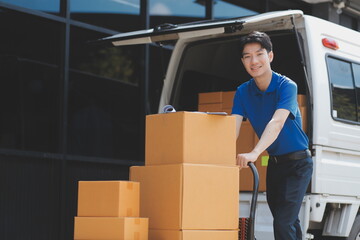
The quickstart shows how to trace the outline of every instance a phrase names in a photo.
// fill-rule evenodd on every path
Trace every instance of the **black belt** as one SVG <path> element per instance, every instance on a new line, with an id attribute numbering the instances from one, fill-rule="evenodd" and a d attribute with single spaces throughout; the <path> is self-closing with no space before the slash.
<path id="1" fill-rule="evenodd" d="M 304 159 L 310 157 L 311 157 L 311 152 L 307 149 L 305 150 L 303 150 L 290 153 L 282 155 L 274 156 L 270 156 L 269 159 L 270 161 L 274 161 L 276 163 L 280 163 L 292 160 L 297 160 Z"/>

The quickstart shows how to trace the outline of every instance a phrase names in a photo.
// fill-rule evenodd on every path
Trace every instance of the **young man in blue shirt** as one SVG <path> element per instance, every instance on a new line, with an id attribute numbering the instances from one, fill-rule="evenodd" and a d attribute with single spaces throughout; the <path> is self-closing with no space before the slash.
<path id="1" fill-rule="evenodd" d="M 267 34 L 260 32 L 253 32 L 241 39 L 240 46 L 241 60 L 246 70 L 252 78 L 238 87 L 234 99 L 232 113 L 236 118 L 236 124 L 237 137 L 241 136 L 241 124 L 244 117 L 249 120 L 260 140 L 251 152 L 236 155 L 237 163 L 240 167 L 248 167 L 248 162 L 255 162 L 263 151 L 267 150 L 270 156 L 267 171 L 267 200 L 274 219 L 273 225 L 275 240 L 302 240 L 302 233 L 298 216 L 303 198 L 311 178 L 313 165 L 311 155 L 308 149 L 308 139 L 301 126 L 301 117 L 297 101 L 297 85 L 292 80 L 273 71 L 270 65 L 274 57 L 271 40 Z"/>

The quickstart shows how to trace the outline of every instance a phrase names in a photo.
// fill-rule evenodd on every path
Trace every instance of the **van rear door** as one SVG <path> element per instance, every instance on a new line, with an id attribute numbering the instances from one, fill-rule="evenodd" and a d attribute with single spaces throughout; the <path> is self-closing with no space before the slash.
<path id="1" fill-rule="evenodd" d="M 260 26 L 256 29 L 260 31 L 283 29 L 289 29 L 293 28 L 291 18 L 298 19 L 303 17 L 303 12 L 299 10 L 289 10 L 285 11 L 271 12 L 248 17 L 237 18 L 222 20 L 209 20 L 197 22 L 176 25 L 170 24 L 164 24 L 152 29 L 136 31 L 127 33 L 122 33 L 97 40 L 96 42 L 105 43 L 109 43 L 114 46 L 142 44 L 177 40 L 183 38 L 190 38 L 213 35 L 231 33 L 248 29 L 252 29 L 257 26 Z"/>

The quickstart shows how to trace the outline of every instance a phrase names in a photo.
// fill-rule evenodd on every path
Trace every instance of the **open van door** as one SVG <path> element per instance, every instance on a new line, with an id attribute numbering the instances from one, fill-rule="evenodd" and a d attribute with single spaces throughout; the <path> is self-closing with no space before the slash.
<path id="1" fill-rule="evenodd" d="M 221 20 L 210 20 L 176 25 L 170 24 L 164 24 L 152 29 L 117 34 L 115 35 L 97 40 L 97 42 L 109 43 L 115 46 L 142 44 L 152 43 L 177 40 L 183 38 L 190 38 L 222 34 L 228 34 L 243 30 L 250 29 L 259 26 L 257 30 L 261 31 L 281 29 L 289 29 L 293 28 L 292 19 L 295 20 L 303 17 L 303 12 L 299 10 L 290 10 L 286 11 L 282 11 L 272 12 L 246 17 Z"/>

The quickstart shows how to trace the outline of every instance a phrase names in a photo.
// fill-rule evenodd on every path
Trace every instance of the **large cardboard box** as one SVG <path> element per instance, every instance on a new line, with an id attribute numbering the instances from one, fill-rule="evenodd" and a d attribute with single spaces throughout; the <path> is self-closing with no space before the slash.
<path id="1" fill-rule="evenodd" d="M 226 229 L 233 230 L 238 228 L 239 190 L 238 182 L 239 172 L 238 167 L 198 164 L 174 164 L 170 165 L 142 166 L 134 166 L 130 168 L 130 180 L 141 182 L 141 189 L 140 214 L 150 218 L 150 229 L 186 230 L 193 229 Z"/>
<path id="2" fill-rule="evenodd" d="M 173 113 L 160 114 L 152 115 L 148 115 L 146 119 L 146 154 L 145 165 L 169 164 L 182 163 L 196 163 L 211 164 L 230 165 L 235 166 L 235 150 L 236 126 L 235 117 L 228 116 L 214 115 L 192 112 L 177 112 Z"/>
<path id="3" fill-rule="evenodd" d="M 81 217 L 139 217 L 140 193 L 140 186 L 138 182 L 124 181 L 79 181 L 78 194 L 78 216 Z"/>
<path id="4" fill-rule="evenodd" d="M 238 240 L 238 231 L 236 230 L 151 230 L 150 228 L 149 233 L 149 240 Z"/>
<path id="5" fill-rule="evenodd" d="M 118 217 L 75 217 L 74 238 L 76 240 L 148 240 L 148 218 L 140 218 Z"/>

